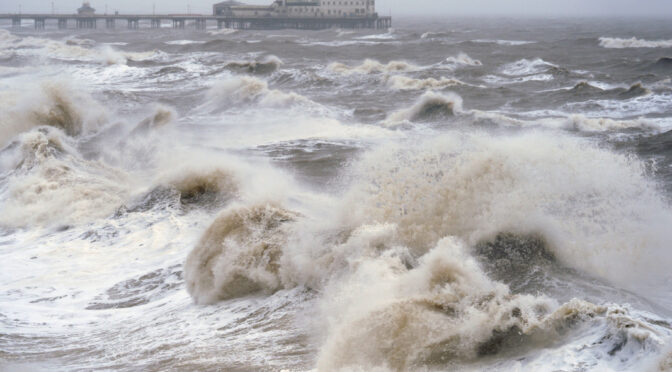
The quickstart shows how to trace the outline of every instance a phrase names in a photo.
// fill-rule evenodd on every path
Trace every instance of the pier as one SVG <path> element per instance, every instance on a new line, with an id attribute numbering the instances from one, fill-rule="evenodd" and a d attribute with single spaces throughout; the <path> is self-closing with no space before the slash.
<path id="1" fill-rule="evenodd" d="M 88 15 L 74 14 L 0 14 L 0 20 L 11 20 L 12 26 L 16 28 L 21 27 L 23 21 L 32 21 L 36 30 L 45 30 L 48 22 L 53 23 L 56 28 L 63 30 L 72 27 L 78 29 L 98 29 L 99 23 L 107 29 L 114 29 L 120 25 L 125 25 L 127 29 L 137 30 L 141 28 L 141 20 L 151 29 L 163 28 L 164 22 L 171 27 L 177 29 L 193 28 L 199 30 L 206 30 L 208 22 L 221 28 L 260 30 L 285 29 L 295 29 L 316 30 L 332 28 L 367 29 L 386 29 L 392 26 L 392 17 L 381 17 L 376 14 L 364 17 L 273 17 L 198 15 L 191 14 L 144 15 L 136 14 L 120 15 L 92 14 Z"/>

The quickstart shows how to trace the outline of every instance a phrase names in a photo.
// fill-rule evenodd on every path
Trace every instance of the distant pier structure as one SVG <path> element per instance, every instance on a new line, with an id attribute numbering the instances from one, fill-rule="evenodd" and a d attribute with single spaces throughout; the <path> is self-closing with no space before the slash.
<path id="1" fill-rule="evenodd" d="M 331 28 L 374 29 L 385 29 L 393 26 L 391 17 L 380 17 L 375 10 L 375 0 L 275 0 L 271 5 L 265 6 L 249 5 L 235 1 L 225 1 L 213 5 L 213 15 L 191 14 L 154 14 L 150 15 L 136 14 L 98 14 L 87 0 L 74 14 L 0 14 L 0 19 L 11 20 L 13 27 L 21 27 L 22 21 L 33 20 L 35 29 L 44 30 L 48 20 L 56 23 L 58 29 L 67 29 L 73 20 L 76 29 L 97 29 L 100 20 L 108 30 L 116 28 L 118 22 L 125 22 L 128 29 L 139 29 L 142 21 L 151 28 L 161 28 L 166 20 L 167 26 L 179 29 L 190 27 L 205 31 L 208 22 L 216 23 L 218 28 L 249 29 L 302 29 L 315 30 Z"/>

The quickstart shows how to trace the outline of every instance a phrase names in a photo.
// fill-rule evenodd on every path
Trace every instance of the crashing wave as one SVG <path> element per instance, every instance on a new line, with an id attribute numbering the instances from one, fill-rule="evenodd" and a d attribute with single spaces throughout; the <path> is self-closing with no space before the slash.
<path id="1" fill-rule="evenodd" d="M 64 41 L 33 37 L 18 37 L 2 29 L 0 36 L 0 46 L 8 50 L 21 49 L 29 49 L 33 50 L 40 55 L 50 58 L 72 61 L 84 61 L 111 65 L 118 64 L 126 64 L 130 61 L 143 61 L 158 58 L 165 54 L 159 50 L 155 50 L 144 52 L 126 52 L 115 49 L 109 44 L 97 45 L 93 40 L 73 38 Z"/>
<path id="2" fill-rule="evenodd" d="M 5 107 L 0 108 L 0 146 L 6 143 L 17 134 L 38 126 L 49 126 L 61 129 L 68 135 L 73 136 L 92 133 L 107 122 L 107 111 L 89 96 L 70 86 L 66 81 L 52 81 L 44 83 L 38 88 L 30 90 L 24 94 L 15 94 L 11 96 L 6 96 L 6 102 L 13 102 Z"/>
<path id="3" fill-rule="evenodd" d="M 628 39 L 622 38 L 616 38 L 600 37 L 599 42 L 600 46 L 604 48 L 618 49 L 633 48 L 672 48 L 672 40 L 664 40 L 652 41 L 641 39 L 634 37 Z"/>
<path id="4" fill-rule="evenodd" d="M 649 89 L 645 87 L 640 83 L 636 83 L 631 86 L 626 90 L 620 93 L 621 96 L 625 98 L 631 98 L 643 96 L 648 95 L 652 93 Z"/>
<path id="5" fill-rule="evenodd" d="M 280 288 L 279 263 L 287 237 L 286 224 L 294 220 L 296 215 L 281 208 L 270 205 L 260 205 L 252 207 L 233 207 L 226 210 L 218 216 L 189 255 L 185 264 L 185 278 L 188 291 L 198 304 L 208 304 L 223 300 L 244 296 L 259 291 L 271 292 Z"/>
<path id="6" fill-rule="evenodd" d="M 383 64 L 375 60 L 370 59 L 366 59 L 361 65 L 351 66 L 337 62 L 332 63 L 327 67 L 331 71 L 347 75 L 356 74 L 365 74 L 382 73 L 399 72 L 416 71 L 421 69 L 419 67 L 403 61 L 393 61 Z"/>
<path id="7" fill-rule="evenodd" d="M 419 37 L 422 39 L 427 39 L 442 38 L 450 36 L 451 33 L 449 32 L 425 32 Z"/>
<path id="8" fill-rule="evenodd" d="M 382 254 L 374 258 L 358 261 L 347 278 L 326 291 L 322 307 L 329 321 L 328 336 L 318 356 L 318 370 L 343 370 L 348 368 L 391 371 L 421 369 L 427 366 L 444 366 L 467 365 L 488 356 L 549 347 L 561 339 L 565 340 L 584 325 L 599 326 L 601 333 L 594 336 L 591 352 L 604 357 L 615 354 L 632 356 L 643 350 L 660 350 L 664 345 L 657 332 L 665 328 L 652 329 L 651 325 L 635 319 L 623 308 L 597 305 L 575 299 L 559 306 L 554 301 L 541 297 L 512 294 L 507 286 L 488 278 L 459 239 L 445 237 L 431 250 L 420 258 L 417 265 L 410 270 L 398 256 Z"/>
<path id="9" fill-rule="evenodd" d="M 285 107 L 289 105 L 301 104 L 310 105 L 314 103 L 304 96 L 294 93 L 286 93 L 279 90 L 269 89 L 267 82 L 253 77 L 243 76 L 241 77 L 233 77 L 216 83 L 207 93 L 207 101 L 205 106 L 215 111 L 224 110 L 232 106 L 254 103 L 266 107 Z"/>
<path id="10" fill-rule="evenodd" d="M 197 44 L 203 44 L 207 41 L 189 40 L 171 40 L 173 41 L 168 41 L 164 42 L 165 44 L 170 45 L 177 45 L 179 46 Z"/>
<path id="11" fill-rule="evenodd" d="M 197 204 L 201 205 L 216 206 L 222 201 L 228 200 L 238 192 L 238 183 L 235 174 L 228 170 L 218 167 L 199 167 L 190 166 L 186 167 L 178 167 L 166 173 L 162 174 L 156 182 L 160 185 L 166 185 L 176 190 L 179 195 L 179 200 L 182 205 Z"/>
<path id="12" fill-rule="evenodd" d="M 568 97 L 563 97 L 568 99 L 579 98 L 589 96 L 596 96 L 601 98 L 614 97 L 612 98 L 625 99 L 633 98 L 651 94 L 651 91 L 640 83 L 634 84 L 628 88 L 619 87 L 597 82 L 593 82 L 581 81 L 571 88 L 567 88 L 552 90 L 550 92 L 567 92 L 572 95 Z"/>
<path id="13" fill-rule="evenodd" d="M 145 132 L 150 130 L 154 130 L 165 126 L 175 121 L 177 117 L 177 113 L 173 108 L 163 105 L 157 105 L 153 109 L 152 115 L 143 120 L 137 124 L 133 131 L 134 133 L 141 132 Z"/>
<path id="14" fill-rule="evenodd" d="M 395 31 L 392 27 L 385 33 L 368 35 L 358 37 L 355 39 L 362 40 L 391 40 L 396 38 Z"/>
<path id="15" fill-rule="evenodd" d="M 387 78 L 387 83 L 390 88 L 396 90 L 415 90 L 442 89 L 462 85 L 467 85 L 467 84 L 456 79 L 451 79 L 443 77 L 439 79 L 432 78 L 422 79 L 416 79 L 401 75 L 394 75 Z"/>
<path id="16" fill-rule="evenodd" d="M 518 46 L 537 43 L 533 41 L 511 40 L 503 40 L 483 39 L 479 39 L 477 40 L 473 40 L 474 43 L 489 43 L 501 45 L 506 46 Z"/>
<path id="17" fill-rule="evenodd" d="M 239 32 L 238 31 L 237 29 L 226 28 L 222 28 L 224 29 L 212 30 L 208 31 L 207 33 L 212 36 L 229 35 Z"/>
<path id="18" fill-rule="evenodd" d="M 604 90 L 600 88 L 592 85 L 589 82 L 583 81 L 578 83 L 572 88 L 568 90 L 573 93 L 584 93 L 589 92 L 587 93 L 601 92 Z"/>
<path id="19" fill-rule="evenodd" d="M 94 219 L 111 216 L 129 194 L 132 181 L 129 176 L 98 161 L 82 159 L 62 131 L 47 127 L 21 134 L 16 140 L 17 145 L 10 149 L 11 156 L 16 159 L 13 163 L 11 175 L 1 193 L 0 206 L 3 212 L 0 216 L 0 225 L 13 227 L 36 226 L 66 226 L 88 222 Z"/>
<path id="20" fill-rule="evenodd" d="M 550 68 L 556 67 L 557 69 L 558 66 L 543 60 L 543 59 L 538 58 L 533 60 L 523 59 L 506 65 L 500 70 L 503 74 L 511 76 L 523 76 L 537 74 L 546 71 Z"/>
<path id="21" fill-rule="evenodd" d="M 421 96 L 412 107 L 394 112 L 387 117 L 386 122 L 389 125 L 394 125 L 408 121 L 434 120 L 451 116 L 462 112 L 462 98 L 456 94 L 452 93 L 441 94 L 432 91 L 428 91 Z"/>
<path id="22" fill-rule="evenodd" d="M 619 120 L 608 118 L 594 118 L 579 114 L 574 114 L 564 118 L 558 118 L 540 119 L 532 123 L 543 125 L 541 126 L 570 130 L 589 132 L 601 132 L 619 130 L 635 129 L 650 130 L 658 129 L 657 126 L 646 119 Z"/>
<path id="23" fill-rule="evenodd" d="M 234 71 L 252 74 L 268 74 L 276 71 L 282 66 L 283 62 L 278 58 L 274 56 L 269 56 L 259 61 L 241 62 L 229 62 L 226 66 L 226 68 Z"/>
<path id="24" fill-rule="evenodd" d="M 397 224 L 399 238 L 406 246 L 425 249 L 445 235 L 459 236 L 472 245 L 501 231 L 541 234 L 545 237 L 552 253 L 559 261 L 577 269 L 628 287 L 651 276 L 661 277 L 665 271 L 659 260 L 668 239 L 666 224 L 672 223 L 672 217 L 654 182 L 647 179 L 645 165 L 626 154 L 617 154 L 590 145 L 583 141 L 555 132 L 551 134 L 532 133 L 510 137 L 496 137 L 478 134 L 454 135 L 415 146 L 411 149 L 385 149 L 369 157 L 358 176 L 363 177 L 362 189 L 352 194 L 352 205 L 359 205 L 365 221 L 384 221 Z"/>
<path id="25" fill-rule="evenodd" d="M 481 61 L 473 59 L 464 53 L 460 53 L 456 56 L 452 56 L 447 58 L 444 63 L 454 68 L 462 66 L 482 66 Z"/>
<path id="26" fill-rule="evenodd" d="M 323 340 L 317 360 L 317 369 L 412 370 L 432 366 L 442 369 L 458 366 L 477 366 L 484 362 L 510 362 L 511 358 L 486 358 L 495 355 L 521 355 L 518 361 L 532 369 L 545 361 L 540 356 L 576 341 L 596 359 L 633 369 L 647 356 L 665 349 L 663 336 L 672 334 L 669 327 L 631 312 L 627 306 L 597 304 L 575 299 L 562 304 L 544 297 L 514 292 L 510 287 L 489 277 L 472 253 L 472 248 L 504 232 L 541 236 L 554 263 L 579 270 L 591 278 L 600 278 L 626 286 L 648 285 L 647 278 L 665 276 L 671 214 L 652 181 L 647 178 L 643 164 L 627 154 L 618 154 L 584 140 L 546 130 L 522 134 L 454 133 L 417 143 L 389 144 L 367 154 L 351 168 L 354 185 L 337 203 L 339 210 L 304 218 L 275 205 L 259 204 L 228 207 L 209 228 L 187 259 L 185 270 L 188 291 L 199 305 L 260 293 L 272 293 L 282 288 L 302 286 L 318 293 L 316 323 Z"/>

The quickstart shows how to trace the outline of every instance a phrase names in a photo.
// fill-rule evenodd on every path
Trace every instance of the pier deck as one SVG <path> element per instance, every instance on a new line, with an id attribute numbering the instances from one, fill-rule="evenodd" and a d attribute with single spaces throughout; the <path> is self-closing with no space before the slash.
<path id="1" fill-rule="evenodd" d="M 140 22 L 145 21 L 152 28 L 162 28 L 166 20 L 169 26 L 178 29 L 184 29 L 189 25 L 202 30 L 207 29 L 207 22 L 216 22 L 218 28 L 249 29 L 303 29 L 314 30 L 331 28 L 374 29 L 385 29 L 392 26 L 392 17 L 380 17 L 376 15 L 365 17 L 294 17 L 236 17 L 224 16 L 184 14 L 151 15 L 131 14 L 122 15 L 118 14 L 85 15 L 69 14 L 27 14 L 0 14 L 0 20 L 12 20 L 12 27 L 21 27 L 22 21 L 26 20 L 34 22 L 34 28 L 38 30 L 45 30 L 48 21 L 54 22 L 58 29 L 67 29 L 70 21 L 74 21 L 74 27 L 78 29 L 96 29 L 100 20 L 109 29 L 114 29 L 119 21 L 126 21 L 127 29 L 140 29 Z"/>

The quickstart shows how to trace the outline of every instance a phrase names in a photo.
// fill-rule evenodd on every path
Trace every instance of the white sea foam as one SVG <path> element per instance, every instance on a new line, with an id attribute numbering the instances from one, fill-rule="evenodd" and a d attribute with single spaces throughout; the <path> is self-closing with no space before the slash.
<path id="1" fill-rule="evenodd" d="M 395 72 L 416 71 L 421 69 L 420 67 L 404 61 L 391 61 L 386 64 L 381 63 L 375 60 L 369 59 L 365 59 L 360 65 L 352 66 L 337 62 L 331 63 L 328 67 L 329 70 L 346 75 L 357 74 L 388 73 Z"/>
<path id="2" fill-rule="evenodd" d="M 306 105 L 317 105 L 305 97 L 295 93 L 286 93 L 279 90 L 269 89 L 268 84 L 266 81 L 252 77 L 242 76 L 244 77 L 232 77 L 217 83 L 211 88 L 207 94 L 208 99 L 205 105 L 215 111 L 228 109 L 230 105 L 234 106 L 244 104 L 255 103 L 265 107 L 285 107 L 289 105 L 301 104 Z"/>
<path id="3" fill-rule="evenodd" d="M 666 277 L 658 257 L 665 254 L 666 229 L 662 226 L 672 219 L 672 215 L 653 183 L 647 179 L 643 164 L 627 155 L 621 155 L 595 147 L 584 141 L 558 134 L 529 133 L 525 135 L 500 138 L 478 135 L 449 136 L 415 146 L 418 150 L 400 150 L 396 156 L 388 148 L 367 161 L 390 164 L 390 169 L 378 165 L 370 183 L 364 182 L 363 194 L 372 197 L 361 217 L 368 221 L 386 221 L 398 223 L 399 238 L 419 250 L 446 235 L 458 235 L 471 244 L 501 231 L 540 233 L 546 238 L 554 254 L 569 265 L 628 287 L 643 283 L 648 279 Z M 414 172 L 428 172 L 431 167 L 440 179 L 421 177 Z"/>
<path id="4" fill-rule="evenodd" d="M 388 32 L 381 34 L 375 34 L 358 37 L 355 39 L 364 40 L 391 40 L 396 39 L 396 36 L 394 32 L 394 29 L 389 29 Z"/>
<path id="5" fill-rule="evenodd" d="M 672 48 L 672 40 L 660 40 L 652 41 L 643 39 L 639 39 L 634 37 L 628 39 L 624 38 L 617 38 L 601 37 L 599 40 L 600 46 L 604 48 L 618 49 L 633 48 Z"/>
<path id="6" fill-rule="evenodd" d="M 462 98 L 458 95 L 451 92 L 442 94 L 431 91 L 427 91 L 409 108 L 400 110 L 392 113 L 386 118 L 385 123 L 388 126 L 394 126 L 411 121 L 418 121 L 430 119 L 435 119 L 448 116 L 452 116 L 463 111 L 462 106 Z"/>
<path id="7" fill-rule="evenodd" d="M 224 29 L 212 30 L 208 31 L 208 34 L 212 36 L 227 35 L 229 35 L 237 33 L 238 31 L 237 29 L 223 28 Z"/>
<path id="8" fill-rule="evenodd" d="M 207 41 L 186 40 L 171 40 L 173 41 L 168 41 L 164 42 L 165 44 L 170 45 L 186 45 L 199 44 L 203 44 Z"/>
<path id="9" fill-rule="evenodd" d="M 40 84 L 28 85 L 23 91 L 5 92 L 4 96 L 5 102 L 12 103 L 0 108 L 0 146 L 4 146 L 8 142 L 16 135 L 31 128 L 39 126 L 52 126 L 60 129 L 70 136 L 93 133 L 108 121 L 108 115 L 105 109 L 88 95 L 69 82 L 62 80 L 50 80 Z"/>
<path id="10" fill-rule="evenodd" d="M 492 84 L 519 84 L 536 81 L 537 82 L 542 82 L 554 80 L 554 76 L 550 74 L 541 73 L 539 74 L 534 74 L 525 76 L 509 77 L 504 77 L 496 75 L 487 75 L 482 78 L 484 82 Z"/>
<path id="11" fill-rule="evenodd" d="M 253 254 L 252 258 L 232 260 L 256 267 L 242 283 L 255 283 L 234 296 L 260 290 L 303 285 L 319 289 L 319 332 L 324 340 L 318 356 L 318 369 L 358 368 L 396 370 L 436 363 L 471 364 L 483 356 L 524 345 L 523 350 L 534 350 L 533 356 L 523 364 L 538 367 L 552 351 L 547 348 L 563 339 L 564 352 L 576 355 L 569 340 L 591 344 L 591 356 L 610 368 L 638 368 L 652 355 L 663 352 L 670 330 L 618 305 L 598 305 L 574 299 L 562 305 L 542 296 L 514 295 L 505 284 L 489 279 L 467 248 L 505 231 L 543 236 L 547 248 L 562 264 L 630 288 L 664 288 L 667 269 L 660 256 L 667 257 L 668 226 L 672 215 L 651 181 L 646 179 L 641 162 L 576 138 L 554 133 L 533 132 L 521 135 L 448 134 L 410 146 L 403 144 L 385 146 L 365 156 L 356 167 L 353 187 L 338 203 L 336 214 L 282 218 L 287 225 L 277 246 L 277 222 L 259 230 L 253 227 L 275 219 L 251 218 L 249 223 L 238 223 L 232 239 L 220 238 L 212 247 L 223 255 Z M 276 248 L 282 251 L 280 261 L 263 258 Z M 234 283 L 222 288 L 226 296 L 242 287 Z M 229 278 L 221 283 L 231 283 L 228 269 L 215 271 Z M 617 350 L 624 359 L 610 357 Z M 492 359 L 492 363 L 508 363 L 512 361 Z"/>
<path id="12" fill-rule="evenodd" d="M 463 66 L 482 66 L 482 62 L 478 60 L 474 60 L 465 53 L 460 53 L 456 56 L 452 56 L 447 58 L 444 63 L 451 66 L 455 68 Z"/>
<path id="13" fill-rule="evenodd" d="M 469 85 L 456 79 L 452 79 L 443 77 L 439 79 L 432 78 L 422 79 L 416 79 L 401 75 L 393 75 L 386 79 L 387 83 L 390 88 L 396 90 L 413 90 L 436 89 L 442 89 L 462 85 Z"/>
<path id="14" fill-rule="evenodd" d="M 545 71 L 550 67 L 556 67 L 558 66 L 538 58 L 533 60 L 523 59 L 506 65 L 502 67 L 501 72 L 506 75 L 513 76 L 522 76 L 529 75 L 538 74 Z"/>
<path id="15" fill-rule="evenodd" d="M 0 46 L 13 50 L 17 53 L 71 61 L 76 60 L 107 64 L 125 64 L 129 60 L 134 60 L 138 61 L 156 58 L 163 58 L 165 54 L 157 50 L 142 52 L 125 52 L 114 49 L 110 43 L 98 45 L 93 41 L 84 39 L 71 39 L 63 41 L 29 36 L 25 37 L 18 37 L 4 30 L 0 30 Z"/>
<path id="16" fill-rule="evenodd" d="M 426 39 L 443 38 L 451 35 L 450 34 L 449 32 L 426 32 L 421 35 L 421 39 Z"/>
<path id="17" fill-rule="evenodd" d="M 478 40 L 473 40 L 473 42 L 478 43 L 491 43 L 500 45 L 511 46 L 517 46 L 531 44 L 537 43 L 535 41 L 531 41 L 511 40 L 504 40 L 484 39 L 476 39 Z"/>

